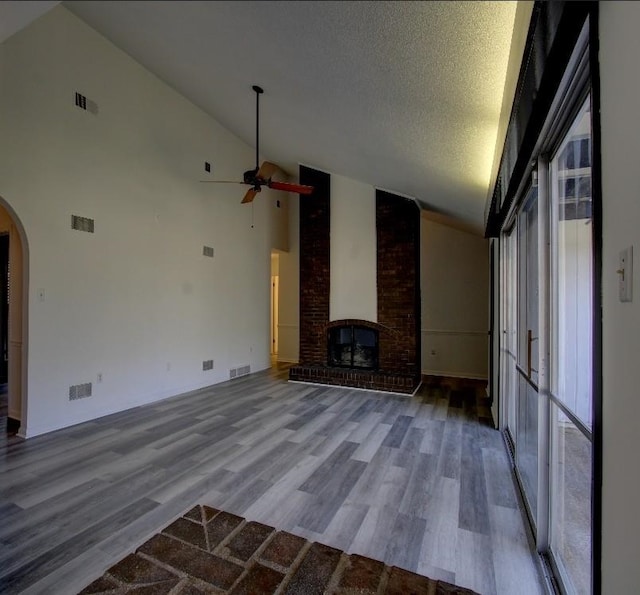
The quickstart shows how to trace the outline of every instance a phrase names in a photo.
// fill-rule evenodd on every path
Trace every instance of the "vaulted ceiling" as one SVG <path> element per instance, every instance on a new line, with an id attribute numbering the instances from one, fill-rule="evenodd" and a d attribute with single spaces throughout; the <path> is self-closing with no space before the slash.
<path id="1" fill-rule="evenodd" d="M 251 85 L 262 85 L 260 146 L 263 158 L 275 161 L 295 176 L 299 162 L 417 199 L 423 206 L 481 227 L 494 155 L 516 8 L 516 2 L 478 2 L 220 1 L 67 1 L 63 5 L 250 145 L 255 145 L 255 97 Z"/>

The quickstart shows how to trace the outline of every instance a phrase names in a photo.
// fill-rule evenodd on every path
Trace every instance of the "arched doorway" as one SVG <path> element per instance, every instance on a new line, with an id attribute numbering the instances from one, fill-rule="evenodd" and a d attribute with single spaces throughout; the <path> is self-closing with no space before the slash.
<path id="1" fill-rule="evenodd" d="M 0 431 L 23 436 L 26 428 L 27 409 L 26 386 L 26 344 L 27 282 L 28 278 L 27 271 L 28 253 L 26 237 L 22 224 L 10 205 L 0 196 L 0 286 L 0 370 L 1 410 L 4 414 L 6 406 L 6 427 Z"/>

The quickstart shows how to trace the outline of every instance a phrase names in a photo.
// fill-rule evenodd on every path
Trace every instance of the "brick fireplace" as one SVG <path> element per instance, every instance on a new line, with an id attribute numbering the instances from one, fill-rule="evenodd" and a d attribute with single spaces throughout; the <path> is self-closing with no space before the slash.
<path id="1" fill-rule="evenodd" d="M 330 321 L 330 224 L 331 180 L 329 174 L 300 166 L 300 183 L 314 186 L 314 193 L 300 201 L 300 331 L 299 364 L 290 369 L 291 380 L 412 394 L 420 382 L 420 210 L 413 200 L 376 189 L 375 199 L 377 260 L 376 270 L 377 300 L 377 321 L 354 319 Z M 330 352 L 329 340 L 337 328 L 369 329 L 375 333 L 376 341 L 375 365 L 361 366 L 363 359 L 356 359 L 353 366 L 346 365 L 348 349 L 344 344 L 338 358 Z M 370 335 L 363 331 L 359 348 L 356 340 L 350 349 L 370 350 Z M 341 330 L 343 342 L 349 333 Z"/>

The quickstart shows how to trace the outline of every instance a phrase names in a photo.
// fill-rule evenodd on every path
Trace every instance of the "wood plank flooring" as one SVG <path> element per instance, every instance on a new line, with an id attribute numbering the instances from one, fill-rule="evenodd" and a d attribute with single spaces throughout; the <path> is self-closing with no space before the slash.
<path id="1" fill-rule="evenodd" d="M 0 593 L 76 593 L 194 504 L 206 504 L 341 549 L 489 594 L 545 593 L 530 545 L 501 435 L 484 423 L 479 391 L 461 384 L 426 385 L 413 397 L 286 382 L 286 368 L 273 369 L 196 392 L 137 408 L 26 441 L 5 436 L 0 451 Z"/>

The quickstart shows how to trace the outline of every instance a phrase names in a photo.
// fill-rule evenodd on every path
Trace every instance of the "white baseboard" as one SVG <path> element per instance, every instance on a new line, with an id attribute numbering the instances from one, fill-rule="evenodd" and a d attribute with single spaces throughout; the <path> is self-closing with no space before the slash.
<path id="1" fill-rule="evenodd" d="M 427 370 L 422 370 L 422 376 L 439 376 L 455 378 L 477 380 L 488 381 L 488 375 L 480 375 L 476 373 L 453 372 L 451 371 Z"/>
<path id="2" fill-rule="evenodd" d="M 297 359 L 284 357 L 278 356 L 276 356 L 276 361 L 279 363 L 297 364 L 299 363 Z"/>

